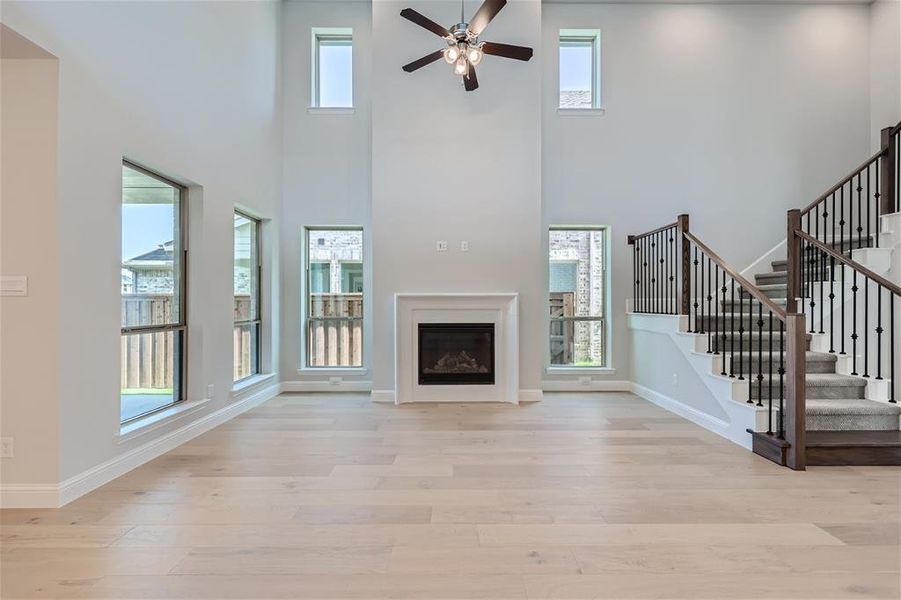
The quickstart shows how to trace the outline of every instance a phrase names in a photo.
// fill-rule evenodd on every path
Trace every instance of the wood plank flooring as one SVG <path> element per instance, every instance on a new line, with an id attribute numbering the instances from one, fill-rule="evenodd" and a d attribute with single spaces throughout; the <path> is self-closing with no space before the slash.
<path id="1" fill-rule="evenodd" d="M 779 467 L 630 394 L 548 394 L 544 403 L 526 405 L 377 405 L 363 395 L 282 395 L 59 510 L 5 510 L 0 513 L 0 597 L 12 598 L 397 599 L 588 599 L 901 598 L 901 469 L 894 467 L 821 467 L 798 473 Z"/>

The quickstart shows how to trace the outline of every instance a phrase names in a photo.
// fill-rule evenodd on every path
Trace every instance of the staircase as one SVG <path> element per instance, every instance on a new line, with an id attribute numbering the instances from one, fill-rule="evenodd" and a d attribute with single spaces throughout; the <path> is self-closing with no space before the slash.
<path id="1" fill-rule="evenodd" d="M 782 465 L 801 470 L 807 465 L 901 465 L 901 351 L 895 352 L 901 341 L 901 286 L 870 269 L 866 258 L 873 253 L 886 257 L 897 279 L 901 245 L 901 162 L 901 124 L 883 130 L 883 147 L 876 155 L 803 210 L 788 211 L 787 259 L 771 261 L 769 271 L 756 273 L 752 284 L 688 230 L 689 215 L 681 215 L 676 222 L 628 239 L 633 248 L 633 313 L 677 316 L 682 335 L 693 335 L 693 355 L 708 355 L 718 390 L 728 389 L 726 402 L 741 402 L 748 410 L 735 411 L 720 402 L 729 414 L 748 414 L 752 451 Z"/>

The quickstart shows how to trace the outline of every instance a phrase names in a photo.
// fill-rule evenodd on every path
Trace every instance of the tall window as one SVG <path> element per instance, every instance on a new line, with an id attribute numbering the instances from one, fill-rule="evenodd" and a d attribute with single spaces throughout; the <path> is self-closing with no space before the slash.
<path id="1" fill-rule="evenodd" d="M 127 422 L 172 405 L 184 399 L 184 367 L 186 335 L 185 318 L 185 190 L 177 184 L 126 161 L 122 173 L 121 317 L 120 421 Z"/>
<path id="2" fill-rule="evenodd" d="M 261 279 L 260 222 L 236 210 L 234 217 L 234 324 L 233 337 L 234 368 L 233 377 L 235 382 L 259 373 L 260 355 L 261 320 L 260 283 Z"/>
<path id="3" fill-rule="evenodd" d="M 325 108 L 334 107 L 353 107 L 352 30 L 348 28 L 315 28 L 313 32 L 313 79 L 312 106 Z"/>
<path id="4" fill-rule="evenodd" d="M 311 228 L 306 230 L 306 288 L 307 292 L 306 311 L 306 367 L 360 367 L 363 363 L 362 351 L 363 323 L 363 233 L 360 228 L 326 229 Z"/>
<path id="5" fill-rule="evenodd" d="M 600 31 L 588 29 L 565 29 L 560 31 L 559 46 L 559 107 L 567 109 L 589 109 L 601 107 L 600 81 Z"/>
<path id="6" fill-rule="evenodd" d="M 603 367 L 608 365 L 606 318 L 608 313 L 607 280 L 607 231 L 603 228 L 551 228 L 549 235 L 549 262 L 550 366 L 570 366 Z"/>

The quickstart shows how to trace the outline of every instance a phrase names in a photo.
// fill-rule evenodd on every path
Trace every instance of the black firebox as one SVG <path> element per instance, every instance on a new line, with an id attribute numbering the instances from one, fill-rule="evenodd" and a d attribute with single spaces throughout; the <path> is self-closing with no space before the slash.
<path id="1" fill-rule="evenodd" d="M 493 385 L 495 381 L 495 325 L 491 323 L 419 323 L 418 328 L 418 381 L 420 385 Z"/>

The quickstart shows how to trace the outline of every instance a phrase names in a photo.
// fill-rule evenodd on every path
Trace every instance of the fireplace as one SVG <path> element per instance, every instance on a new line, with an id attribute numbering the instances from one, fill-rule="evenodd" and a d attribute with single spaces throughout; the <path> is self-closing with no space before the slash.
<path id="1" fill-rule="evenodd" d="M 418 385 L 495 385 L 495 323 L 418 323 Z"/>

